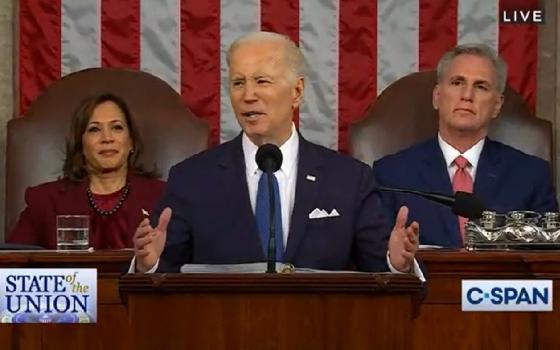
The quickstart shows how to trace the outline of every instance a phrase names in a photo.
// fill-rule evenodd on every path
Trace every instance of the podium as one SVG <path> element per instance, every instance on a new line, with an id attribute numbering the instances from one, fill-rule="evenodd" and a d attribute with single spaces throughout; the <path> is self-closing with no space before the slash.
<path id="1" fill-rule="evenodd" d="M 131 275 L 121 278 L 120 287 L 127 304 L 134 348 L 157 349 L 405 349 L 410 348 L 411 344 L 413 295 L 419 291 L 419 280 L 409 275 L 333 273 L 322 274 L 213 274 Z"/>
<path id="2" fill-rule="evenodd" d="M 70 325 L 36 324 L 30 325 L 0 324 L 0 344 L 6 349 L 240 349 L 406 349 L 412 348 L 413 310 L 420 287 L 419 279 L 410 275 L 349 273 L 243 274 L 180 274 L 122 275 L 131 260 L 132 252 L 100 252 L 90 253 L 60 253 L 50 252 L 0 253 L 0 267 L 98 267 L 98 324 Z"/>

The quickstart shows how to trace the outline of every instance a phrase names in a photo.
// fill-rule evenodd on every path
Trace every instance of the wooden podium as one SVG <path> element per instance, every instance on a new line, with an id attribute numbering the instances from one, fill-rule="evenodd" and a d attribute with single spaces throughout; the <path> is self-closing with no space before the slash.
<path id="1" fill-rule="evenodd" d="M 411 275 L 343 273 L 311 274 L 178 274 L 122 275 L 130 261 L 131 252 L 104 252 L 69 254 L 51 253 L 0 253 L 0 268 L 13 267 L 86 267 L 99 266 L 98 283 L 98 323 L 86 325 L 0 325 L 0 343 L 3 349 L 255 349 L 408 349 L 412 347 L 412 325 L 413 305 L 420 289 L 420 281 Z"/>
<path id="2" fill-rule="evenodd" d="M 409 275 L 347 274 L 337 273 L 321 274 L 245 274 L 241 275 L 221 274 L 132 275 L 123 277 L 120 282 L 120 288 L 127 303 L 134 349 L 302 349 L 408 349 L 411 345 L 413 295 L 419 291 L 419 280 Z"/>

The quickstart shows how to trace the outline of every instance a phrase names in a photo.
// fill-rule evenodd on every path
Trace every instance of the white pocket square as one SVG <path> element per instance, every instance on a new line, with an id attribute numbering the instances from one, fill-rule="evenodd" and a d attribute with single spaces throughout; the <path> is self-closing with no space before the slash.
<path id="1" fill-rule="evenodd" d="M 311 212 L 309 214 L 309 219 L 316 219 L 332 217 L 336 217 L 340 216 L 340 215 L 336 209 L 332 209 L 332 210 L 329 214 L 326 210 L 322 209 L 316 208 Z"/>

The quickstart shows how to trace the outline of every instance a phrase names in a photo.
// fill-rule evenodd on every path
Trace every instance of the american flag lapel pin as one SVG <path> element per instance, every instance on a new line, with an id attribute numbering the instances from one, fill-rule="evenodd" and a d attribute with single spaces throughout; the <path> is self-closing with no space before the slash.
<path id="1" fill-rule="evenodd" d="M 316 177 L 312 175 L 308 175 L 310 174 L 306 175 L 306 180 L 313 182 L 317 181 L 316 180 Z"/>

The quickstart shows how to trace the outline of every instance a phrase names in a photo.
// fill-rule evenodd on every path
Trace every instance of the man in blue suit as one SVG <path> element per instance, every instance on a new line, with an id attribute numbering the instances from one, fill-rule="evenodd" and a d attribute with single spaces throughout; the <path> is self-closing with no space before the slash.
<path id="1" fill-rule="evenodd" d="M 367 165 L 305 140 L 296 130 L 292 121 L 293 111 L 301 104 L 304 89 L 303 58 L 297 46 L 284 35 L 260 32 L 239 39 L 231 46 L 227 56 L 229 69 L 229 91 L 234 112 L 243 132 L 233 140 L 179 163 L 171 169 L 167 187 L 152 226 L 147 219 L 141 223 L 134 237 L 136 272 L 176 271 L 184 264 L 234 264 L 266 261 L 267 242 L 257 222 L 262 172 L 258 169 L 255 158 L 258 146 L 269 143 L 279 146 L 284 159 L 280 169 L 273 174 L 278 185 L 280 227 L 277 231 L 280 260 L 299 267 L 334 270 L 347 269 L 352 266 L 365 271 L 414 272 L 421 276 L 414 257 L 418 244 L 419 226 L 415 222 L 406 228 L 407 208 L 400 209 L 392 231 L 385 221 L 371 170 Z"/>
<path id="2" fill-rule="evenodd" d="M 528 210 L 540 212 L 557 211 L 556 195 L 552 184 L 549 164 L 545 161 L 488 138 L 487 136 L 491 120 L 496 118 L 502 105 L 507 75 L 507 67 L 504 61 L 496 55 L 492 49 L 485 45 L 472 44 L 459 46 L 444 54 L 437 66 L 438 82 L 433 91 L 433 105 L 439 116 L 439 132 L 437 137 L 413 146 L 395 154 L 384 157 L 373 164 L 375 178 L 380 185 L 451 194 L 458 190 L 473 192 L 483 199 L 489 210 L 504 213 L 514 210 Z M 383 203 L 389 214 L 394 213 L 404 204 L 410 209 L 410 220 L 416 220 L 422 227 L 421 244 L 460 248 L 463 244 L 465 219 L 456 217 L 450 209 L 414 196 L 405 194 L 382 193 Z"/>

